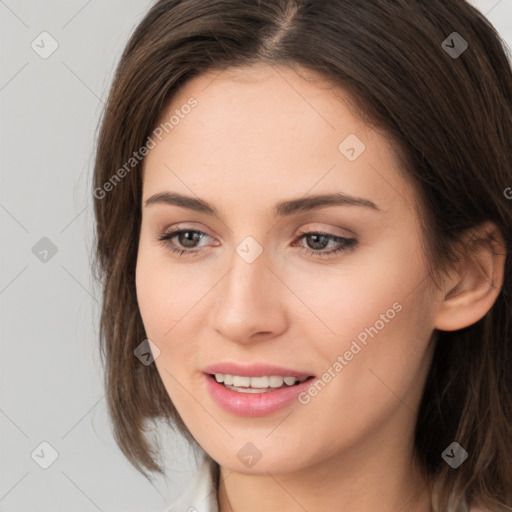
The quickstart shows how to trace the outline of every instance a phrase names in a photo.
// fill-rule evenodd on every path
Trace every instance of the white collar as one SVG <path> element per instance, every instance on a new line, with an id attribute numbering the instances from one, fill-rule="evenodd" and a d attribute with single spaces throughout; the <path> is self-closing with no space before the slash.
<path id="1" fill-rule="evenodd" d="M 219 512 L 217 497 L 217 493 L 219 474 L 219 467 L 218 463 L 205 453 L 204 459 L 197 472 L 193 482 L 182 496 L 168 508 L 163 512 Z"/>

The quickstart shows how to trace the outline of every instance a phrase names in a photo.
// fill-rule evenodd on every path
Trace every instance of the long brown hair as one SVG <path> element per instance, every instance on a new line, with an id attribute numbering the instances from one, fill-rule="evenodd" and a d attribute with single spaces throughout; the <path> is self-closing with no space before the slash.
<path id="1" fill-rule="evenodd" d="M 438 342 L 417 418 L 415 450 L 431 483 L 434 511 L 460 512 L 477 503 L 497 511 L 512 506 L 512 261 L 510 257 L 512 225 L 512 77 L 509 49 L 485 16 L 463 0 L 162 0 L 155 3 L 134 31 L 119 62 L 101 122 L 93 179 L 97 245 L 94 266 L 103 289 L 100 335 L 108 403 L 116 441 L 131 463 L 147 477 L 146 470 L 162 473 L 157 452 L 147 438 L 149 421 L 165 420 L 169 426 L 175 426 L 191 443 L 195 442 L 169 398 L 154 364 L 145 366 L 134 356 L 134 350 L 146 337 L 136 298 L 135 272 L 141 216 L 142 158 L 133 161 L 133 154 L 145 145 L 172 96 L 188 79 L 203 72 L 259 63 L 280 64 L 314 71 L 347 92 L 362 120 L 392 138 L 404 175 L 416 185 L 432 280 L 465 255 L 459 250 L 466 230 L 491 220 L 503 234 L 507 253 L 503 285 L 494 305 L 481 320 L 466 328 L 452 332 L 434 331 Z M 471 456 L 455 471 L 442 460 L 441 453 L 455 439 Z"/>

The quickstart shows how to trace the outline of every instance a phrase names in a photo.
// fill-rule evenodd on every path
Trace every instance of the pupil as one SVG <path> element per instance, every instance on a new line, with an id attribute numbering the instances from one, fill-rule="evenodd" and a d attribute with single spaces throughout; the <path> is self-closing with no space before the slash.
<path id="1" fill-rule="evenodd" d="M 315 240 L 322 239 L 325 241 L 327 241 L 327 237 L 323 235 L 319 235 L 315 234 L 316 235 L 310 235 L 310 238 L 317 239 Z M 324 243 L 319 243 L 320 247 L 311 247 L 311 245 L 309 244 L 311 248 L 316 249 L 322 249 L 326 247 L 326 244 Z M 314 242 L 317 243 L 319 242 Z"/>
<path id="2" fill-rule="evenodd" d="M 181 244 L 186 247 L 193 247 L 194 242 L 198 240 L 200 237 L 198 233 L 188 232 L 188 231 L 180 234 L 180 244 Z M 189 242 L 191 242 L 190 246 Z M 182 242 L 185 241 L 185 243 Z"/>

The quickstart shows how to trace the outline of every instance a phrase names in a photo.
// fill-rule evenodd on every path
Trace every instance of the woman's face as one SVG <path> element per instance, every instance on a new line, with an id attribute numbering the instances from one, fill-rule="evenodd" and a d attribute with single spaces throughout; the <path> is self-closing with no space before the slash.
<path id="1" fill-rule="evenodd" d="M 288 68 L 260 66 L 200 75 L 184 85 L 162 117 L 168 128 L 157 131 L 144 165 L 142 220 L 136 274 L 137 297 L 147 336 L 159 349 L 155 363 L 170 398 L 195 439 L 220 465 L 245 473 L 289 473 L 335 458 L 348 462 L 377 460 L 384 452 L 410 454 L 415 417 L 433 351 L 429 341 L 435 325 L 435 294 L 431 294 L 412 187 L 400 176 L 391 143 L 354 116 L 345 103 L 321 82 L 305 81 Z M 232 382 L 239 390 L 229 389 L 210 375 L 215 373 L 246 377 Z M 297 386 L 278 378 L 286 376 L 313 377 Z M 157 240 L 175 229 L 184 233 Z M 251 380 L 247 377 L 275 377 Z"/>

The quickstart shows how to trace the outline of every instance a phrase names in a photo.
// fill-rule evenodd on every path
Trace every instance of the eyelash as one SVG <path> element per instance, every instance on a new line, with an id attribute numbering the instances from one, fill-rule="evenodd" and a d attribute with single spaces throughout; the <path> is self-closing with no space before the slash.
<path id="1" fill-rule="evenodd" d="M 357 244 L 357 240 L 354 238 L 349 238 L 338 236 L 323 232 L 317 231 L 300 231 L 301 235 L 296 238 L 294 243 L 312 235 L 319 235 L 343 245 L 330 251 L 317 251 L 303 247 L 300 249 L 311 255 L 319 255 L 320 257 L 331 256 L 343 252 L 350 252 L 354 250 Z M 181 258 L 184 254 L 187 256 L 196 256 L 201 250 L 193 249 L 178 249 L 170 240 L 176 236 L 183 233 L 197 233 L 203 236 L 208 236 L 208 234 L 202 231 L 189 229 L 177 229 L 160 234 L 155 238 L 165 247 L 173 253 L 178 254 Z"/>

